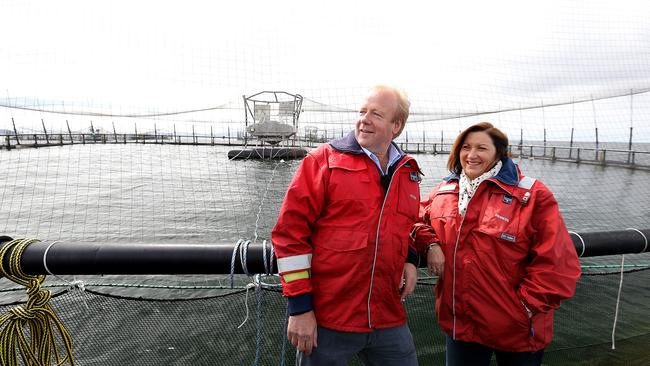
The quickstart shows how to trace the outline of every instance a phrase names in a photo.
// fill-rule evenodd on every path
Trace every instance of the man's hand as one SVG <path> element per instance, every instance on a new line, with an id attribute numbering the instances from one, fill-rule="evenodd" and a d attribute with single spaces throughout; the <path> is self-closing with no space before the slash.
<path id="1" fill-rule="evenodd" d="M 444 254 L 442 250 L 439 245 L 433 245 L 427 252 L 427 265 L 428 271 L 430 275 L 435 275 L 441 278 L 443 277 L 445 258 Z"/>
<path id="2" fill-rule="evenodd" d="M 306 355 L 310 355 L 314 347 L 317 347 L 317 324 L 313 310 L 299 315 L 290 316 L 288 321 L 287 332 L 288 338 L 292 345 L 298 349 L 298 350 Z"/>
<path id="3" fill-rule="evenodd" d="M 402 287 L 400 288 L 401 296 L 401 301 L 404 302 L 409 295 L 413 292 L 416 286 L 417 280 L 417 270 L 416 266 L 411 263 L 405 263 L 403 271 L 402 279 Z"/>

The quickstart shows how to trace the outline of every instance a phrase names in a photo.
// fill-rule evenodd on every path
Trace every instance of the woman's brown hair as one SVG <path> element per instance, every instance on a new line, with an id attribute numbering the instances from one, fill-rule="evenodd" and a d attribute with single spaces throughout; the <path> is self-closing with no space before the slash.
<path id="1" fill-rule="evenodd" d="M 467 128 L 458 135 L 452 146 L 449 156 L 447 164 L 448 169 L 452 172 L 459 175 L 461 174 L 462 170 L 460 159 L 460 151 L 465 140 L 468 134 L 474 132 L 484 132 L 489 135 L 496 149 L 496 156 L 498 160 L 508 156 L 508 136 L 489 122 L 480 122 Z"/>

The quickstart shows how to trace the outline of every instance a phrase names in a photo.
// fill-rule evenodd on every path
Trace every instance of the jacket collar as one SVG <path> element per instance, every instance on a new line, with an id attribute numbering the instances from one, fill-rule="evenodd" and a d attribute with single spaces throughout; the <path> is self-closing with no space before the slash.
<path id="1" fill-rule="evenodd" d="M 342 152 L 357 154 L 365 154 L 361 147 L 356 140 L 354 131 L 352 131 L 345 136 L 331 141 L 328 143 L 335 149 Z M 400 155 L 405 156 L 405 154 L 395 143 L 391 141 L 391 144 L 399 151 Z"/>
<path id="2" fill-rule="evenodd" d="M 497 175 L 489 180 L 495 181 L 495 180 L 509 186 L 516 186 L 520 180 L 520 176 L 519 171 L 517 166 L 511 158 L 505 157 L 501 160 L 503 165 L 501 169 Z M 443 179 L 444 181 L 459 180 L 459 174 L 453 173 Z"/>

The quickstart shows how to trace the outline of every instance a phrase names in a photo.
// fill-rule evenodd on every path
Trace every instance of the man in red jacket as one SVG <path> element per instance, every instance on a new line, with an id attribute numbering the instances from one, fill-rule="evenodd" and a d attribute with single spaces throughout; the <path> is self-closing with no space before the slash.
<path id="1" fill-rule="evenodd" d="M 285 196 L 272 237 L 283 287 L 283 294 L 287 297 L 290 315 L 287 332 L 289 339 L 299 352 L 297 361 L 303 365 L 346 365 L 357 354 L 366 365 L 417 365 L 414 343 L 407 325 L 403 302 L 415 287 L 417 255 L 414 247 L 409 249 L 408 236 L 411 227 L 418 218 L 420 170 L 415 160 L 405 154 L 391 141 L 403 131 L 409 112 L 409 103 L 405 94 L 396 88 L 378 86 L 373 88 L 360 109 L 354 132 L 323 145 L 308 154 L 296 172 Z"/>

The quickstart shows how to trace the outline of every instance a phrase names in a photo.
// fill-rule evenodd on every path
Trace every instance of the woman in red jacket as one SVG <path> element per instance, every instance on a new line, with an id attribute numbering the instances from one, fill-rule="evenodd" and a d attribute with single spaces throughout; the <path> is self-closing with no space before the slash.
<path id="1" fill-rule="evenodd" d="M 436 187 L 422 203 L 419 223 L 413 228 L 412 237 L 420 253 L 426 256 L 429 271 L 439 276 L 436 288 L 436 312 L 439 325 L 447 335 L 447 365 L 488 365 L 494 352 L 499 365 L 541 365 L 543 351 L 551 341 L 553 330 L 553 313 L 562 300 L 572 297 L 580 272 L 580 263 L 554 197 L 548 188 L 540 181 L 523 175 L 508 155 L 508 140 L 505 134 L 486 121 L 467 128 L 456 138 L 447 165 L 452 174 Z"/>

